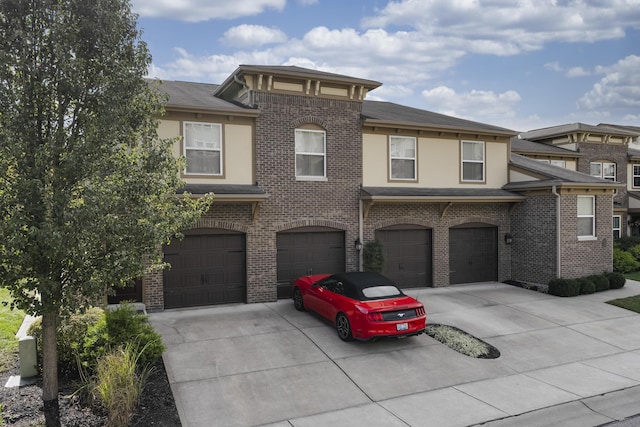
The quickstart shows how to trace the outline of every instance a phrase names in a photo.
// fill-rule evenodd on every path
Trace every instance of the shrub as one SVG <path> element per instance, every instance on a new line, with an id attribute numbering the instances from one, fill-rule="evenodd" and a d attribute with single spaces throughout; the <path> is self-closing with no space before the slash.
<path id="1" fill-rule="evenodd" d="M 623 250 L 618 248 L 613 248 L 613 267 L 615 272 L 626 273 L 639 270 L 640 268 L 640 263 L 634 258 L 632 254 Z"/>
<path id="2" fill-rule="evenodd" d="M 605 276 L 609 279 L 610 289 L 619 289 L 623 287 L 625 285 L 626 281 L 625 277 L 621 273 L 617 272 L 608 272 L 610 273 L 605 273 Z"/>
<path id="3" fill-rule="evenodd" d="M 149 323 L 145 315 L 137 313 L 132 304 L 126 303 L 119 305 L 118 309 L 105 311 L 104 322 L 97 323 L 84 341 L 84 347 L 85 351 L 81 358 L 84 366 L 89 366 L 113 349 L 124 343 L 132 343 L 136 352 L 140 351 L 139 359 L 142 364 L 151 364 L 159 359 L 164 351 L 165 347 L 160 336 Z"/>
<path id="4" fill-rule="evenodd" d="M 59 364 L 62 370 L 74 370 L 76 365 L 76 355 L 84 353 L 84 341 L 86 336 L 90 335 L 91 331 L 104 317 L 104 311 L 100 308 L 94 307 L 83 313 L 74 314 L 61 320 L 56 331 Z M 28 334 L 36 338 L 36 344 L 40 353 L 42 349 L 41 347 L 42 331 L 41 318 L 39 318 L 29 327 Z"/>
<path id="5" fill-rule="evenodd" d="M 596 292 L 596 285 L 593 281 L 588 278 L 582 278 L 577 280 L 580 284 L 580 294 L 592 294 Z"/>
<path id="6" fill-rule="evenodd" d="M 143 390 L 146 381 L 151 371 L 148 366 L 139 367 L 140 358 L 145 349 L 137 347 L 130 341 L 125 345 L 108 352 L 98 360 L 95 378 L 91 386 L 93 397 L 103 403 L 108 413 L 107 425 L 117 427 L 126 426 L 133 414 Z"/>
<path id="7" fill-rule="evenodd" d="M 632 248 L 627 249 L 627 253 L 628 252 L 634 257 L 636 261 L 640 261 L 640 244 L 636 245 L 631 247 Z"/>
<path id="8" fill-rule="evenodd" d="M 378 239 L 373 240 L 375 241 L 370 241 L 364 246 L 363 255 L 363 270 L 380 273 L 384 270 L 384 257 L 382 245 Z"/>
<path id="9" fill-rule="evenodd" d="M 595 285 L 595 288 L 596 292 L 606 291 L 610 288 L 609 279 L 604 275 L 594 275 L 587 278 L 592 281 Z"/>
<path id="10" fill-rule="evenodd" d="M 613 240 L 614 246 L 625 251 L 627 251 L 635 246 L 640 245 L 640 236 L 624 236 Z"/>
<path id="11" fill-rule="evenodd" d="M 566 279 L 558 278 L 550 281 L 548 285 L 549 289 L 548 293 L 557 296 L 566 297 L 575 296 L 579 295 L 580 291 L 580 284 L 578 281 L 571 279 Z"/>

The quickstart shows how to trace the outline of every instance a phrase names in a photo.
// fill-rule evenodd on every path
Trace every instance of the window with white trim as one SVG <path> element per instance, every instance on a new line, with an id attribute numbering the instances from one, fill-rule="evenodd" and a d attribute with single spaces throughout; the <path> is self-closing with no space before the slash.
<path id="1" fill-rule="evenodd" d="M 326 135 L 325 131 L 302 129 L 295 129 L 295 158 L 296 178 L 305 179 L 319 179 L 326 178 Z"/>
<path id="2" fill-rule="evenodd" d="M 184 138 L 184 155 L 186 160 L 185 174 L 209 175 L 213 175 L 217 176 L 222 175 L 222 128 L 220 124 L 191 122 L 184 122 L 183 134 Z"/>
<path id="3" fill-rule="evenodd" d="M 416 160 L 416 137 L 389 136 L 389 146 L 390 180 L 416 180 L 417 161 Z"/>
<path id="4" fill-rule="evenodd" d="M 633 187 L 635 188 L 640 187 L 640 164 L 634 164 L 633 167 Z"/>
<path id="5" fill-rule="evenodd" d="M 462 181 L 466 181 L 483 182 L 485 178 L 485 145 L 483 141 L 461 141 L 461 146 L 462 156 L 461 154 L 462 164 L 461 177 Z"/>
<path id="6" fill-rule="evenodd" d="M 590 172 L 591 176 L 597 177 L 603 179 L 611 181 L 616 181 L 616 164 L 608 162 L 590 162 Z"/>
<path id="7" fill-rule="evenodd" d="M 586 238 L 595 237 L 595 196 L 581 196 L 580 194 L 577 198 L 577 233 L 579 238 Z"/>
<path id="8" fill-rule="evenodd" d="M 566 168 L 566 161 L 564 160 L 551 160 L 550 163 L 555 166 Z"/>
<path id="9" fill-rule="evenodd" d="M 613 233 L 613 237 L 616 238 L 620 238 L 621 236 L 621 216 L 619 215 L 615 215 L 612 217 Z"/>

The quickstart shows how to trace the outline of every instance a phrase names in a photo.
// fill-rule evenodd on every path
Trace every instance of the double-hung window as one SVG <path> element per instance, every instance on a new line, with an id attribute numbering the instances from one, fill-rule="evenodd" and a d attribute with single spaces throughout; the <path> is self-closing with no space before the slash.
<path id="1" fill-rule="evenodd" d="M 411 137 L 389 136 L 389 143 L 390 178 L 392 180 L 416 180 L 416 138 Z"/>
<path id="2" fill-rule="evenodd" d="M 461 146 L 462 156 L 461 177 L 462 181 L 483 182 L 485 179 L 485 145 L 483 141 L 462 141 Z"/>
<path id="3" fill-rule="evenodd" d="M 560 167 L 566 168 L 566 161 L 564 160 L 551 160 L 550 163 L 552 165 Z"/>
<path id="4" fill-rule="evenodd" d="M 620 238 L 621 236 L 621 216 L 619 215 L 615 215 L 612 217 L 613 221 L 612 226 L 613 224 L 613 237 L 616 238 Z"/>
<path id="5" fill-rule="evenodd" d="M 607 162 L 590 162 L 590 172 L 591 176 L 592 176 L 611 181 L 616 181 L 616 164 Z"/>
<path id="6" fill-rule="evenodd" d="M 305 179 L 321 179 L 326 178 L 326 134 L 324 131 L 301 129 L 295 129 L 295 158 L 296 178 Z"/>
<path id="7" fill-rule="evenodd" d="M 634 164 L 633 167 L 633 187 L 635 188 L 640 187 L 640 164 Z"/>
<path id="8" fill-rule="evenodd" d="M 222 175 L 222 130 L 220 124 L 208 123 L 184 122 L 184 155 L 187 163 L 185 171 L 186 174 L 209 175 L 219 176 Z"/>
<path id="9" fill-rule="evenodd" d="M 595 237 L 595 196 L 577 196 L 577 230 L 578 238 L 588 239 Z"/>

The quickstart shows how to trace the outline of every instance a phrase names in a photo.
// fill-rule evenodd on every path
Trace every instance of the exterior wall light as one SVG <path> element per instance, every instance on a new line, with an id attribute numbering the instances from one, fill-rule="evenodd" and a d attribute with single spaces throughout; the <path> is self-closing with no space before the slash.
<path id="1" fill-rule="evenodd" d="M 355 246 L 356 251 L 360 252 L 363 248 L 363 245 L 360 239 L 361 238 L 357 238 L 354 243 L 354 248 Z"/>
<path id="2" fill-rule="evenodd" d="M 507 245 L 511 245 L 513 242 L 513 235 L 510 233 L 505 233 L 504 238 L 504 240 Z"/>

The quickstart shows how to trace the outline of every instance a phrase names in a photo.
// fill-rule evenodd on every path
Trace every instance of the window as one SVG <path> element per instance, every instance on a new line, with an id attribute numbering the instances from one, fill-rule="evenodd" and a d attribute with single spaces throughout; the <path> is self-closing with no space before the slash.
<path id="1" fill-rule="evenodd" d="M 295 160 L 296 166 L 296 177 L 306 179 L 317 179 L 326 177 L 326 133 L 323 131 L 296 129 L 295 134 L 295 148 L 296 156 Z"/>
<path id="2" fill-rule="evenodd" d="M 393 180 L 416 180 L 416 138 L 410 137 L 406 137 L 390 136 L 389 141 L 390 169 L 390 178 Z"/>
<path id="3" fill-rule="evenodd" d="M 217 124 L 188 122 L 184 122 L 184 154 L 187 162 L 185 173 L 190 174 L 215 175 L 222 175 L 222 150 L 221 125 Z"/>
<path id="4" fill-rule="evenodd" d="M 480 182 L 484 181 L 484 142 L 480 141 L 462 141 L 462 181 L 473 181 Z"/>
<path id="5" fill-rule="evenodd" d="M 566 168 L 566 161 L 564 160 L 551 160 L 551 165 L 557 166 L 561 167 Z"/>
<path id="6" fill-rule="evenodd" d="M 591 176 L 598 177 L 607 180 L 612 181 L 616 181 L 616 163 L 599 162 L 590 162 L 590 172 Z"/>
<path id="7" fill-rule="evenodd" d="M 620 238 L 621 236 L 621 216 L 617 215 L 613 216 L 613 237 L 616 238 Z"/>
<path id="8" fill-rule="evenodd" d="M 640 187 L 640 165 L 635 165 L 634 163 L 633 168 L 633 187 Z"/>
<path id="9" fill-rule="evenodd" d="M 579 238 L 584 238 L 595 237 L 595 196 L 577 196 L 577 229 Z"/>

